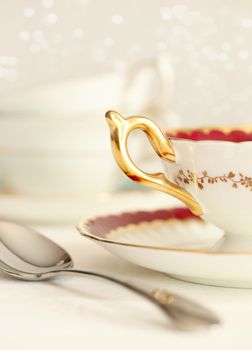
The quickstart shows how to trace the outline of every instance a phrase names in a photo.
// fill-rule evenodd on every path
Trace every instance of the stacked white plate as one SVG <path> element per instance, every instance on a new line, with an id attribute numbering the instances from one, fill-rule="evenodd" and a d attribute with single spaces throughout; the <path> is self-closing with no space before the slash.
<path id="1" fill-rule="evenodd" d="M 120 176 L 111 153 L 109 130 L 106 124 L 104 116 L 107 109 L 118 109 L 127 112 L 132 110 L 136 113 L 147 110 L 153 102 L 153 96 L 160 97 L 160 109 L 164 109 L 164 89 L 168 89 L 168 83 L 171 76 L 166 71 L 170 63 L 163 57 L 158 62 L 152 61 L 133 68 L 127 73 L 117 75 L 112 73 L 93 77 L 20 91 L 8 97 L 1 99 L 0 106 L 0 182 L 1 186 L 0 203 L 0 214 L 4 219 L 21 218 L 17 213 L 17 204 L 23 207 L 23 211 L 27 208 L 31 209 L 31 203 L 51 203 L 55 203 L 55 221 L 59 221 L 60 213 L 63 221 L 72 220 L 73 214 L 68 216 L 65 210 L 59 210 L 59 203 L 66 203 L 71 200 L 74 204 L 71 210 L 80 208 L 80 203 L 87 204 L 101 194 L 111 192 L 119 188 L 124 175 Z M 53 212 L 51 205 L 49 215 L 39 215 L 39 209 L 34 217 L 34 221 L 43 219 L 53 221 Z M 154 84 L 158 87 L 153 95 L 153 81 L 159 79 L 160 84 Z M 31 219 L 33 215 L 26 215 L 21 216 Z M 39 207 L 45 211 L 45 204 Z M 133 146 L 138 147 L 139 143 Z"/>

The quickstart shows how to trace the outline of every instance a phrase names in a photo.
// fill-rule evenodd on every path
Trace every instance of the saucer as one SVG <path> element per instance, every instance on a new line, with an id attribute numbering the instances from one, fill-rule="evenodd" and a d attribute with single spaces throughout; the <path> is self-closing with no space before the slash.
<path id="1" fill-rule="evenodd" d="M 81 195 L 28 195 L 0 193 L 0 216 L 2 220 L 7 220 L 32 224 L 66 224 L 75 225 L 76 221 L 84 220 L 93 215 L 105 215 L 109 213 L 118 213 L 123 211 L 134 210 L 141 208 L 145 210 L 153 210 L 164 206 L 169 207 L 177 206 L 178 201 L 173 198 L 167 198 L 167 195 L 153 191 L 119 191 L 117 192 L 106 192 L 88 193 Z"/>
<path id="2" fill-rule="evenodd" d="M 219 248 L 224 235 L 223 231 L 195 216 L 186 207 L 151 211 L 128 212 L 118 215 L 103 216 L 80 223 L 77 227 L 81 234 L 99 244 L 112 253 L 133 263 L 147 268 L 166 273 L 180 280 L 210 285 L 243 288 L 252 288 L 252 252 L 222 250 Z"/>

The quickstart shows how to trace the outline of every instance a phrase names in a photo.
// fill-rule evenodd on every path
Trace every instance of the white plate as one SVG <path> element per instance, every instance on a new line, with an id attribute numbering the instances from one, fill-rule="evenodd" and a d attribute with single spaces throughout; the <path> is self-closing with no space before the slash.
<path id="1" fill-rule="evenodd" d="M 223 231 L 212 225 L 192 215 L 188 209 L 182 208 L 176 209 L 128 213 L 99 217 L 79 224 L 78 229 L 84 236 L 93 240 L 111 252 L 135 264 L 165 273 L 182 280 L 210 285 L 252 288 L 252 252 L 228 251 L 221 250 L 220 243 L 223 239 Z"/>
<path id="2" fill-rule="evenodd" d="M 127 191 L 110 193 L 104 192 L 75 196 L 49 196 L 21 195 L 0 193 L 0 214 L 1 220 L 10 220 L 28 223 L 38 223 L 69 224 L 74 225 L 81 219 L 85 219 L 94 215 L 104 215 L 110 213 L 117 213 L 123 210 L 135 210 L 140 208 L 149 209 L 159 208 L 164 206 L 171 207 L 177 204 L 177 200 L 155 191 Z"/>

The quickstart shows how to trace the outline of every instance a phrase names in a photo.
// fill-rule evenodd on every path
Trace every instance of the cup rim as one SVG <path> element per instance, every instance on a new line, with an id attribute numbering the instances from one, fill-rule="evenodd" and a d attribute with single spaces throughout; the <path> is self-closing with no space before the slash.
<path id="1" fill-rule="evenodd" d="M 225 126 L 220 126 L 216 125 L 199 127 L 191 128 L 173 128 L 165 131 L 167 138 L 174 140 L 185 141 L 200 142 L 211 141 L 224 142 L 237 143 L 252 142 L 252 125 L 247 124 L 245 125 L 241 125 L 237 125 Z"/>

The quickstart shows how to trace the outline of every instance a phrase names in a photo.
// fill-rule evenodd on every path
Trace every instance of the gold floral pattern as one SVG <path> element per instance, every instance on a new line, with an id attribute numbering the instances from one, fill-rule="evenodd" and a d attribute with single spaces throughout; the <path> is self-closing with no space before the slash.
<path id="1" fill-rule="evenodd" d="M 222 182 L 225 183 L 230 183 L 232 188 L 236 189 L 240 186 L 243 186 L 252 192 L 252 177 L 245 176 L 244 174 L 240 173 L 237 174 L 231 171 L 229 173 L 218 176 L 210 176 L 206 170 L 202 172 L 200 176 L 198 176 L 193 172 L 189 170 L 183 171 L 185 170 L 180 169 L 176 177 L 177 182 L 187 184 L 193 183 L 197 184 L 198 188 L 201 190 L 203 190 L 206 184 L 211 184 L 211 185 Z"/>

